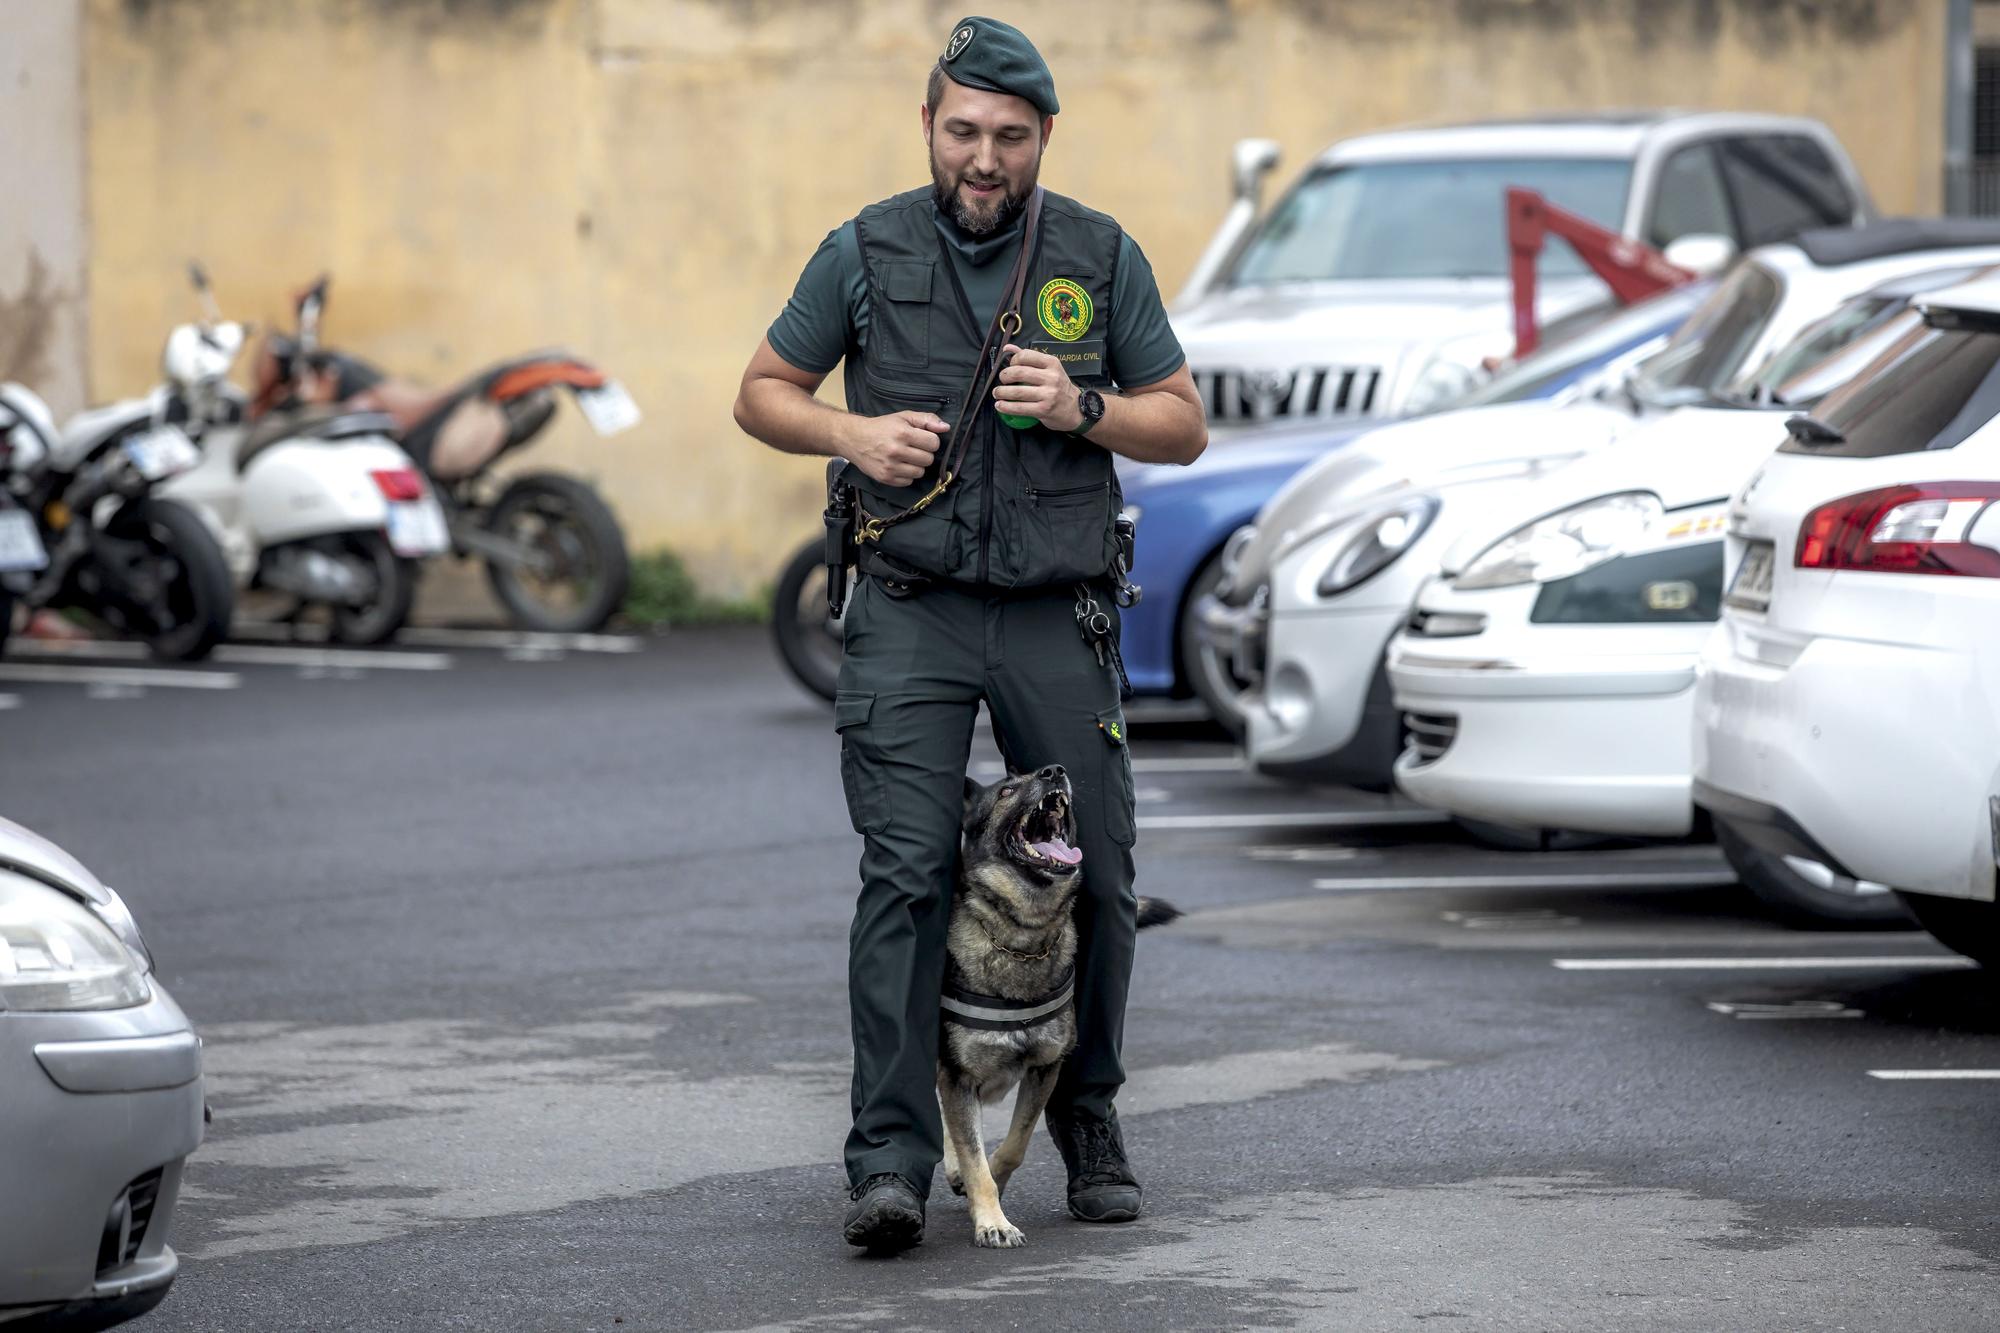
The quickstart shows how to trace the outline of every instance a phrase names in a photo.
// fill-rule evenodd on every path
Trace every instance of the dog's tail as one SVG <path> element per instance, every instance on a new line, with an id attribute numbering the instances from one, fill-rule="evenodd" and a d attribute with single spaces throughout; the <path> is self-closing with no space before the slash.
<path id="1" fill-rule="evenodd" d="M 1137 897 L 1137 927 L 1143 929 L 1151 926 L 1168 924 L 1184 915 L 1180 910 L 1164 900 L 1143 896 Z"/>

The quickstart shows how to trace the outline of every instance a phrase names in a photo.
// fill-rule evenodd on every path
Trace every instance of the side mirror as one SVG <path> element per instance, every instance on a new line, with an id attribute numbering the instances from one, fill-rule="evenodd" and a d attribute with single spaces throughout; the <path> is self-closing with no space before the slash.
<path id="1" fill-rule="evenodd" d="M 1662 255 L 1669 263 L 1703 277 L 1722 271 L 1737 256 L 1737 247 L 1729 237 L 1718 234 L 1702 233 L 1691 233 L 1677 238 L 1666 247 Z"/>
<path id="2" fill-rule="evenodd" d="M 1260 192 L 1263 177 L 1276 167 L 1280 159 L 1281 148 L 1277 141 L 1269 139 L 1242 139 L 1235 144 L 1232 155 L 1234 197 L 1255 203 Z"/>

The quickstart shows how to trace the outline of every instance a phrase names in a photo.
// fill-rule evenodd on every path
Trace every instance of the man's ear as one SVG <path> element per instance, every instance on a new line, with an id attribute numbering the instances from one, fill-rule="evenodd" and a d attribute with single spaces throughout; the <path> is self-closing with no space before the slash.
<path id="1" fill-rule="evenodd" d="M 926 103 L 920 106 L 920 113 L 922 133 L 925 143 L 929 146 L 932 136 L 933 117 L 932 108 Z"/>

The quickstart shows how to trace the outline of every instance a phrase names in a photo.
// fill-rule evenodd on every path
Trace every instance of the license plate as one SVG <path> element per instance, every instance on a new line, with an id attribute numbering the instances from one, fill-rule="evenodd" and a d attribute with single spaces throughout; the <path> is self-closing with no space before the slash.
<path id="1" fill-rule="evenodd" d="M 46 566 L 47 557 L 31 515 L 23 510 L 0 510 L 0 573 L 37 571 Z"/>
<path id="2" fill-rule="evenodd" d="M 178 427 L 166 426 L 142 433 L 126 440 L 123 447 L 128 458 L 143 478 L 156 482 L 177 475 L 194 467 L 200 460 L 199 451 Z"/>
<path id="3" fill-rule="evenodd" d="M 411 558 L 440 554 L 448 548 L 449 542 L 446 523 L 441 507 L 434 501 L 391 502 L 388 507 L 387 531 L 392 550 L 400 557 Z"/>
<path id="4" fill-rule="evenodd" d="M 1727 605 L 1760 612 L 1768 609 L 1773 585 L 1774 545 L 1767 542 L 1749 542 L 1725 598 Z"/>
<path id="5" fill-rule="evenodd" d="M 629 393 L 618 381 L 610 380 L 597 388 L 580 390 L 575 393 L 576 401 L 599 436 L 610 436 L 637 424 L 642 419 L 642 413 Z"/>

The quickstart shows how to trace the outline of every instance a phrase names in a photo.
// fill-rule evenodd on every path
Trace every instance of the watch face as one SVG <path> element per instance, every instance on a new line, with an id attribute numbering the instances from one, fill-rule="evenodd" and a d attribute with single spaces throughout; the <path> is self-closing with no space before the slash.
<path id="1" fill-rule="evenodd" d="M 1079 409 L 1085 418 L 1091 420 L 1100 419 L 1104 411 L 1104 404 L 1101 394 L 1095 390 L 1086 390 L 1082 393 Z"/>

